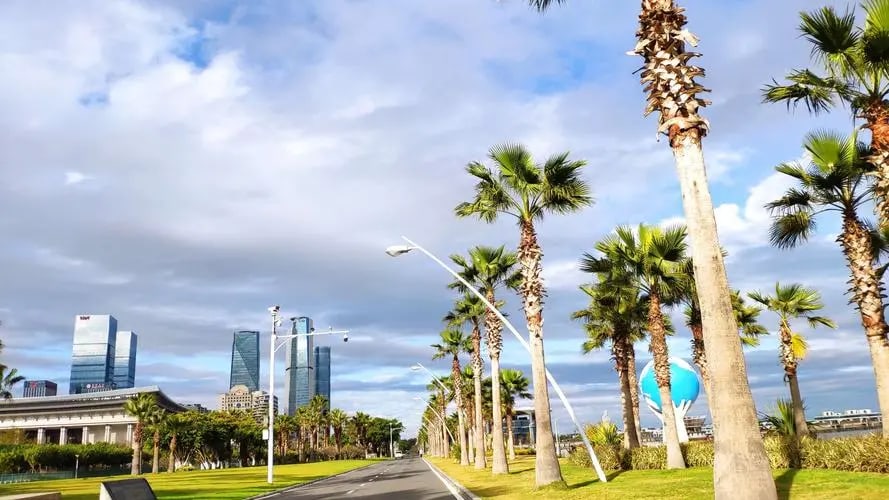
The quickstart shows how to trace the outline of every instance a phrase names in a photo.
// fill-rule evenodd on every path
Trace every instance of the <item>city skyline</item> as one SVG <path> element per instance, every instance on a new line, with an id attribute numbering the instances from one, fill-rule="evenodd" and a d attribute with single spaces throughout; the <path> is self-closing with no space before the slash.
<path id="1" fill-rule="evenodd" d="M 314 336 L 304 335 L 297 335 L 311 333 L 314 329 L 314 323 L 310 317 L 298 317 L 292 322 L 291 334 L 297 336 L 286 341 L 285 376 L 285 393 L 287 397 L 287 411 L 289 415 L 294 415 L 297 408 L 308 404 L 314 393 L 315 389 L 316 373 L 314 369 Z"/>
<path id="2" fill-rule="evenodd" d="M 577 287 L 591 278 L 578 270 L 578 259 L 618 224 L 679 222 L 683 213 L 671 152 L 655 138 L 656 119 L 642 117 L 643 95 L 635 74 L 640 59 L 624 55 L 633 47 L 639 4 L 617 1 L 611 9 L 597 9 L 596 2 L 568 2 L 569 6 L 534 16 L 522 2 L 401 2 L 399 8 L 375 9 L 363 2 L 222 2 L 94 2 L 87 16 L 78 4 L 4 1 L 0 7 L 0 27 L 10 41 L 0 49 L 0 67 L 17 77 L 3 82 L 1 136 L 16 138 L 0 170 L 4 231 L 3 261 L 9 263 L 0 297 L 4 362 L 28 377 L 70 385 L 71 318 L 83 311 L 112 311 L 140 334 L 137 385 L 157 384 L 178 398 L 210 405 L 229 379 L 232 331 L 242 328 L 261 330 L 259 386 L 267 377 L 269 304 L 282 303 L 291 315 L 311 315 L 317 325 L 348 325 L 353 333 L 332 351 L 332 388 L 338 407 L 400 418 L 413 428 L 420 407 L 403 404 L 424 393 L 430 378 L 407 368 L 418 360 L 442 376 L 450 372 L 446 361 L 430 361 L 430 348 L 456 295 L 445 286 L 452 280 L 416 254 L 393 260 L 382 251 L 406 234 L 443 259 L 479 244 L 517 248 L 515 225 L 454 219 L 452 208 L 472 195 L 465 164 L 485 160 L 489 146 L 508 140 L 525 143 L 538 159 L 564 151 L 589 162 L 584 172 L 597 203 L 580 214 L 543 220 L 538 231 L 544 254 L 546 361 L 582 421 L 597 420 L 603 411 L 620 414 L 617 381 L 607 351 L 582 356 L 583 328 L 569 316 L 588 302 Z M 818 288 L 837 330 L 798 329 L 809 337 L 809 356 L 798 366 L 801 391 L 811 414 L 833 408 L 876 408 L 872 370 L 858 314 L 848 303 L 846 270 L 835 240 L 840 224 L 828 216 L 804 249 L 778 250 L 768 242 L 769 213 L 762 206 L 784 192 L 786 184 L 773 166 L 800 158 L 802 137 L 815 127 L 850 132 L 847 116 L 835 113 L 814 117 L 761 103 L 761 86 L 808 62 L 810 46 L 792 32 L 808 0 L 727 2 L 687 1 L 690 21 L 703 46 L 704 86 L 713 89 L 706 149 L 714 205 L 730 283 L 743 292 L 774 289 L 775 280 Z M 745 355 L 758 410 L 770 412 L 787 391 L 777 354 L 776 315 L 763 313 L 760 320 L 773 333 Z M 501 365 L 530 373 L 527 352 L 506 335 Z M 689 335 L 680 312 L 673 311 L 677 334 L 668 340 L 671 354 L 690 360 Z M 525 336 L 519 297 L 504 292 L 505 311 Z M 555 398 L 552 413 L 564 428 L 568 418 Z M 277 377 L 275 392 L 283 396 L 284 377 Z M 650 358 L 640 344 L 640 367 Z M 596 19 L 602 29 L 589 30 L 588 19 Z M 843 10 L 849 2 L 824 1 Z"/>
<path id="3" fill-rule="evenodd" d="M 115 342 L 115 349 L 113 378 L 114 388 L 118 389 L 133 388 L 135 385 L 135 379 L 137 355 L 138 335 L 132 331 L 117 331 Z"/>
<path id="4" fill-rule="evenodd" d="M 78 315 L 75 319 L 70 370 L 69 394 L 76 394 L 84 392 L 93 392 L 113 389 L 117 326 L 117 321 L 112 315 Z"/>
<path id="5" fill-rule="evenodd" d="M 314 389 L 314 394 L 323 396 L 326 401 L 325 408 L 329 411 L 333 404 L 331 400 L 331 347 L 327 346 L 315 346 L 313 355 L 314 359 L 315 384 Z"/>
<path id="6" fill-rule="evenodd" d="M 260 385 L 259 376 L 260 368 L 259 351 L 259 331 L 241 330 L 233 333 L 231 356 L 229 390 L 242 384 L 251 392 L 259 390 Z"/>

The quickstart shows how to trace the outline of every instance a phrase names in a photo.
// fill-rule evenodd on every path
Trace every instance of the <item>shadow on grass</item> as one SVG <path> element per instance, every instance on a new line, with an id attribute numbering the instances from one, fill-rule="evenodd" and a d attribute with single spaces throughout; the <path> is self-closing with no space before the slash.
<path id="1" fill-rule="evenodd" d="M 780 474 L 776 479 L 777 492 L 779 500 L 790 500 L 790 493 L 795 476 L 800 472 L 798 469 L 789 469 Z"/>

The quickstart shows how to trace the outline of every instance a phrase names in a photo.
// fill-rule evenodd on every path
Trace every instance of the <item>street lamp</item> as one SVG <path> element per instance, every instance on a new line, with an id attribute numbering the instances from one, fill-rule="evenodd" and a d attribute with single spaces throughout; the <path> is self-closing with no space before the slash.
<path id="1" fill-rule="evenodd" d="M 432 372 L 427 368 L 418 362 L 410 367 L 411 371 L 415 371 L 424 370 L 432 376 L 432 377 L 445 392 L 449 390 L 438 377 Z"/>
<path id="2" fill-rule="evenodd" d="M 79 454 L 75 454 L 76 462 L 75 469 L 75 473 L 74 478 L 76 479 L 78 478 L 79 464 Z"/>
<path id="3" fill-rule="evenodd" d="M 408 253 L 413 250 L 417 250 L 424 254 L 453 276 L 482 301 L 491 312 L 501 321 L 527 351 L 531 354 L 530 345 L 498 309 L 495 305 L 491 304 L 484 295 L 445 263 L 424 248 L 404 236 L 401 237 L 408 245 L 394 245 L 387 248 L 386 253 L 391 256 L 396 257 Z M 607 479 L 590 442 L 586 436 L 566 396 L 547 367 L 545 371 L 547 379 L 554 389 L 565 408 L 569 416 L 572 420 L 586 447 L 599 480 L 604 483 Z"/>
<path id="4" fill-rule="evenodd" d="M 269 371 L 268 429 L 267 480 L 269 484 L 273 484 L 274 438 L 274 382 L 275 360 L 275 352 L 287 343 L 276 344 L 278 339 L 291 339 L 300 336 L 312 336 L 334 334 L 343 334 L 343 341 L 347 343 L 349 330 L 334 330 L 331 326 L 328 331 L 315 332 L 313 328 L 310 332 L 287 335 L 277 335 L 277 327 L 281 326 L 282 322 L 280 315 L 280 305 L 269 306 L 268 310 L 272 317 L 272 332 L 270 338 Z"/>
<path id="5" fill-rule="evenodd" d="M 447 426 L 446 420 L 444 416 L 439 412 L 433 406 L 427 399 L 418 396 L 413 398 L 416 400 L 420 400 L 424 401 L 427 405 L 434 413 L 440 420 L 447 433 L 450 437 L 453 442 L 457 442 L 451 432 Z"/>

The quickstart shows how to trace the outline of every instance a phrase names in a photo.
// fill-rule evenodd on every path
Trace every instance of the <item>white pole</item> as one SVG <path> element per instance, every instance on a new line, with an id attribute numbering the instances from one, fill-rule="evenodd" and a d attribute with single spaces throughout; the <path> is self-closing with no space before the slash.
<path id="1" fill-rule="evenodd" d="M 276 332 L 278 317 L 277 310 L 272 311 L 272 332 L 270 338 L 269 369 L 269 398 L 268 405 L 269 409 L 268 418 L 268 440 L 267 445 L 268 449 L 267 462 L 267 483 L 273 484 L 274 436 L 274 384 Z"/>
<path id="2" fill-rule="evenodd" d="M 500 320 L 530 354 L 531 350 L 528 343 L 494 305 L 489 302 L 486 297 L 456 272 L 431 253 L 406 237 L 401 237 L 412 247 L 420 251 L 439 265 L 458 280 L 483 302 Z M 607 479 L 594 451 L 581 425 L 577 420 L 573 409 L 564 393 L 547 367 L 546 372 L 547 379 L 557 394 L 580 435 L 587 449 L 599 480 L 604 483 Z"/>

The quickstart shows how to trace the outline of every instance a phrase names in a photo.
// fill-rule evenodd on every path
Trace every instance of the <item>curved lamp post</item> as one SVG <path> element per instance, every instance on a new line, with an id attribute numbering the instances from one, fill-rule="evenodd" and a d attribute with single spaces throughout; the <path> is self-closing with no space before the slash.
<path id="1" fill-rule="evenodd" d="M 499 319 L 530 354 L 531 350 L 529 344 L 515 328 L 497 308 L 487 300 L 485 296 L 445 263 L 424 248 L 404 236 L 402 238 L 408 245 L 394 245 L 387 248 L 386 253 L 394 258 L 407 253 L 413 250 L 417 250 L 424 254 L 453 276 L 482 301 Z M 567 398 L 547 367 L 546 377 L 561 401 L 578 432 L 589 454 L 599 480 L 604 483 L 607 479 L 594 451 Z"/>

